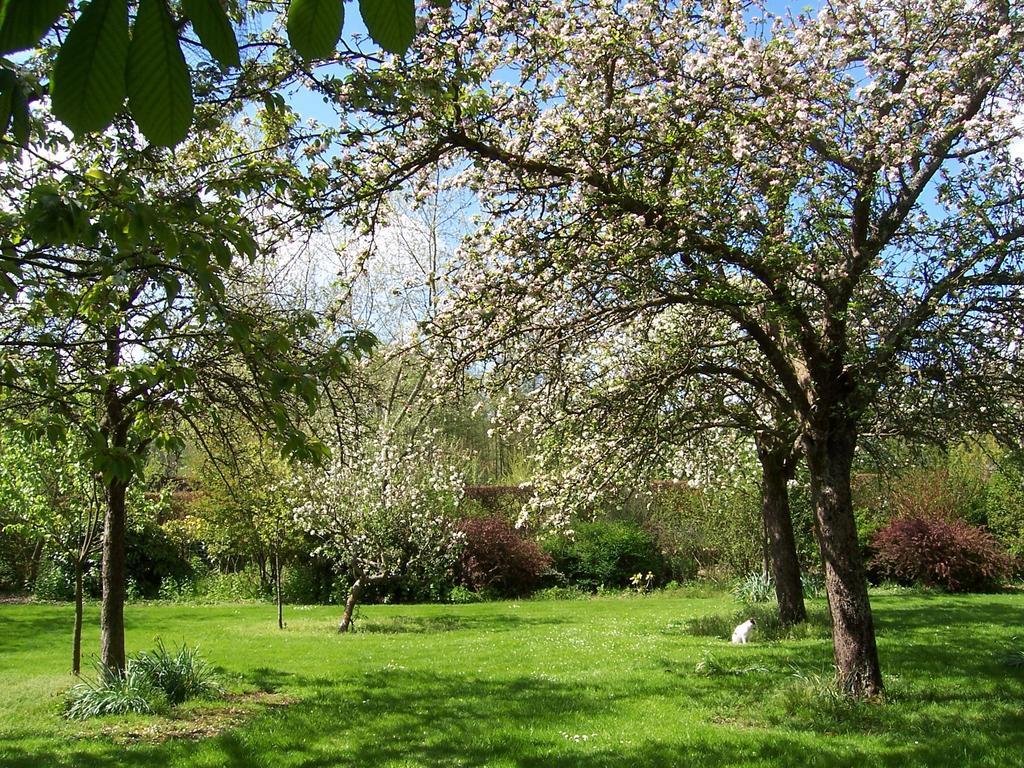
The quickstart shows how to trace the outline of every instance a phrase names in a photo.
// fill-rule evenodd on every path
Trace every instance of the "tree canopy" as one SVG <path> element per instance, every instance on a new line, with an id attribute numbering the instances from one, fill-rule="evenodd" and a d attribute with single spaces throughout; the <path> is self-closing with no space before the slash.
<path id="1" fill-rule="evenodd" d="M 739 341 L 753 345 L 772 375 L 771 389 L 800 425 L 822 539 L 839 674 L 845 690 L 869 696 L 882 690 L 864 572 L 857 549 L 850 494 L 851 464 L 859 433 L 881 391 L 925 356 L 949 371 L 972 359 L 1002 373 L 1018 365 L 1022 272 L 1021 165 L 1010 149 L 1020 134 L 1022 18 L 1009 4 L 906 0 L 824 7 L 816 14 L 776 17 L 753 4 L 725 3 L 507 3 L 494 0 L 431 15 L 407 58 L 384 72 L 364 67 L 339 92 L 352 151 L 352 200 L 364 203 L 355 218 L 372 227 L 379 216 L 378 194 L 412 179 L 428 185 L 433 175 L 419 172 L 443 164 L 481 195 L 482 224 L 466 246 L 469 265 L 459 287 L 477 309 L 478 323 L 464 325 L 466 339 L 485 332 L 498 304 L 513 306 L 524 323 L 558 325 L 593 318 L 663 313 L 679 305 L 721 316 Z"/>

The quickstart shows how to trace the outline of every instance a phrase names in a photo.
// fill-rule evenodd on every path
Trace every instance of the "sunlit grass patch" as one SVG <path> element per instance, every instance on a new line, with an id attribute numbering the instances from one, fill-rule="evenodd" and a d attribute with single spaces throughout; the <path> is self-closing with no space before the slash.
<path id="1" fill-rule="evenodd" d="M 636 599 L 600 595 L 584 601 L 526 601 L 424 606 L 363 606 L 355 635 L 337 635 L 338 606 L 285 609 L 286 629 L 279 630 L 273 605 L 132 605 L 128 613 L 128 648 L 151 648 L 158 635 L 172 646 L 199 646 L 229 692 L 226 699 L 185 703 L 160 714 L 116 716 L 82 722 L 61 719 L 58 706 L 67 687 L 67 634 L 72 607 L 49 605 L 0 606 L 0 686 L 6 694 L 0 713 L 0 767 L 58 766 L 164 768 L 362 766 L 389 768 L 476 766 L 520 768 L 638 768 L 768 766 L 1010 766 L 1019 762 L 1024 676 L 1002 662 L 1009 651 L 1017 649 L 1024 594 L 964 596 L 877 594 L 873 597 L 887 697 L 883 703 L 858 704 L 838 695 L 833 686 L 832 651 L 823 601 L 809 601 L 812 618 L 798 633 L 763 636 L 739 647 L 727 642 L 733 627 L 749 613 L 724 593 L 701 599 L 673 592 Z M 96 605 L 87 606 L 85 648 L 97 646 Z M 774 633 L 771 605 L 757 608 L 757 620 Z"/>

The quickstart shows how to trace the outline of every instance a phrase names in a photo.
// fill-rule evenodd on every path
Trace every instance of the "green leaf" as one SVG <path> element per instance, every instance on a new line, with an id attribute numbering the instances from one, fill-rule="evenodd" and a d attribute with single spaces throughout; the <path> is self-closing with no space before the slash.
<path id="1" fill-rule="evenodd" d="M 95 0 L 83 11 L 71 29 L 58 55 L 54 68 L 51 87 L 53 113 L 76 134 L 102 130 L 109 125 L 125 99 L 125 71 L 129 44 L 127 0 Z"/>
<path id="2" fill-rule="evenodd" d="M 19 288 L 17 283 L 4 271 L 0 271 L 0 294 L 13 298 L 17 295 Z"/>
<path id="3" fill-rule="evenodd" d="M 240 57 L 236 36 L 224 7 L 219 0 L 182 0 L 182 9 L 191 22 L 195 31 L 203 45 L 223 67 L 240 67 Z"/>
<path id="4" fill-rule="evenodd" d="M 0 68 L 0 138 L 5 134 L 13 116 L 15 98 L 18 84 L 16 75 L 11 71 L 5 68 Z"/>
<path id="5" fill-rule="evenodd" d="M 11 126 L 12 137 L 16 145 L 24 149 L 28 144 L 29 139 L 30 119 L 29 102 L 28 97 L 24 90 L 19 86 L 15 90 L 12 108 L 13 112 Z"/>
<path id="6" fill-rule="evenodd" d="M 171 147 L 184 139 L 192 122 L 194 107 L 190 73 L 179 44 L 173 20 L 163 0 L 141 0 L 135 22 L 127 63 L 127 89 L 130 110 L 143 134 L 153 144 Z"/>
<path id="7" fill-rule="evenodd" d="M 293 48 L 305 59 L 325 58 L 333 54 L 341 35 L 344 16 L 344 8 L 342 0 L 292 0 L 289 7 L 287 19 L 287 29 L 290 42 Z"/>
<path id="8" fill-rule="evenodd" d="M 33 46 L 40 41 L 50 27 L 62 12 L 67 8 L 68 0 L 0 0 L 0 55 L 25 49 Z"/>
<path id="9" fill-rule="evenodd" d="M 172 275 L 164 278 L 163 283 L 167 306 L 170 307 L 180 294 L 181 286 L 180 281 L 174 276 Z"/>
<path id="10" fill-rule="evenodd" d="M 387 51 L 401 55 L 408 49 L 415 35 L 416 28 L 415 17 L 415 0 L 360 0 L 359 4 L 362 18 L 371 37 Z"/>

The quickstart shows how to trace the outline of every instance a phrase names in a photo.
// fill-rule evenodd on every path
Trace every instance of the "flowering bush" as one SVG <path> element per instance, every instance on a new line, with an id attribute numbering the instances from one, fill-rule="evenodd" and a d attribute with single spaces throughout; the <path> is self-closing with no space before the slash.
<path id="1" fill-rule="evenodd" d="M 526 537 L 510 523 L 500 517 L 467 518 L 457 525 L 464 537 L 464 546 L 458 569 L 458 582 L 476 591 L 490 590 L 506 596 L 522 595 L 531 591 L 550 567 L 553 559 L 534 541 Z"/>
<path id="2" fill-rule="evenodd" d="M 920 517 L 899 517 L 875 535 L 872 542 L 876 552 L 871 565 L 880 575 L 904 583 L 917 583 L 931 587 L 940 587 L 949 591 L 975 591 L 994 587 L 1011 573 L 1011 561 L 1004 549 L 994 537 L 984 529 L 970 525 L 961 520 L 927 519 Z"/>
<path id="3" fill-rule="evenodd" d="M 326 470 L 309 471 L 299 490 L 306 498 L 295 514 L 300 526 L 321 542 L 317 552 L 331 560 L 359 586 L 380 594 L 384 590 L 398 590 L 404 599 L 440 598 L 447 590 L 461 549 L 462 535 L 455 527 L 454 514 L 462 493 L 462 476 L 444 457 L 438 443 L 428 436 L 405 443 L 384 433 L 378 440 L 367 440 L 360 451 L 334 461 Z"/>

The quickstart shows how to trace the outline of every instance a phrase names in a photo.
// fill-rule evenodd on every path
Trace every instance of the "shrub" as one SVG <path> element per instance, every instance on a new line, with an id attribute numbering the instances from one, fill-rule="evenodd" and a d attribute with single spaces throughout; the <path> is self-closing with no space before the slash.
<path id="1" fill-rule="evenodd" d="M 461 585 L 457 585 L 449 592 L 448 601 L 453 604 L 466 604 L 482 602 L 484 598 L 480 594 L 469 589 Z"/>
<path id="2" fill-rule="evenodd" d="M 334 577 L 333 569 L 330 562 L 322 558 L 312 557 L 284 567 L 282 575 L 282 596 L 285 602 L 296 604 L 325 604 L 331 602 Z"/>
<path id="3" fill-rule="evenodd" d="M 659 582 L 665 573 L 665 562 L 651 535 L 636 524 L 616 521 L 600 521 L 578 525 L 573 537 L 561 536 L 548 540 L 544 547 L 553 560 L 554 567 L 564 578 L 567 583 L 593 590 L 603 587 L 625 588 L 630 586 L 630 577 L 639 572 L 653 572 Z"/>
<path id="4" fill-rule="evenodd" d="M 535 600 L 581 600 L 591 598 L 590 594 L 575 586 L 554 586 L 535 591 L 530 597 Z"/>
<path id="5" fill-rule="evenodd" d="M 662 483 L 655 486 L 651 503 L 636 511 L 643 528 L 651 533 L 660 552 L 664 553 L 665 568 L 670 577 L 681 581 L 705 577 L 712 571 L 724 572 L 729 578 L 752 570 L 760 562 L 762 554 L 759 494 L 756 475 L 746 474 L 737 486 L 731 483 L 721 488 L 692 489 L 684 484 Z"/>
<path id="6" fill-rule="evenodd" d="M 902 584 L 915 583 L 928 587 L 938 587 L 952 592 L 985 590 L 994 587 L 1011 573 L 1011 561 L 999 542 L 983 528 L 972 526 L 960 520 L 928 519 L 917 517 L 899 517 L 875 535 L 872 543 L 876 552 L 871 566 L 884 578 L 890 578 Z"/>
<path id="7" fill-rule="evenodd" d="M 33 593 L 36 598 L 41 600 L 64 601 L 73 599 L 74 589 L 73 573 L 69 573 L 69 568 L 63 559 L 44 558 L 40 565 L 33 588 Z"/>
<path id="8" fill-rule="evenodd" d="M 149 714 L 165 710 L 168 705 L 166 697 L 146 671 L 130 660 L 122 675 L 101 665 L 97 664 L 98 678 L 96 682 L 83 682 L 70 689 L 65 700 L 64 716 L 69 719 L 80 720 L 106 715 L 117 715 L 134 713 Z"/>
<path id="9" fill-rule="evenodd" d="M 150 652 L 141 652 L 134 660 L 134 667 L 141 670 L 166 697 L 167 701 L 173 705 L 179 704 L 189 699 L 206 698 L 220 692 L 214 671 L 198 654 L 198 649 L 183 645 L 173 654 L 159 640 L 156 649 Z"/>
<path id="10" fill-rule="evenodd" d="M 143 714 L 157 713 L 190 699 L 211 697 L 221 691 L 213 670 L 198 654 L 197 650 L 183 645 L 176 653 L 169 652 L 161 641 L 153 652 L 144 652 L 128 659 L 123 674 L 97 664 L 98 678 L 96 682 L 82 682 L 69 690 L 65 700 L 64 714 L 68 719 L 83 720 L 91 717 L 132 713 Z"/>
<path id="11" fill-rule="evenodd" d="M 746 603 L 759 603 L 772 601 L 775 597 L 774 580 L 767 574 L 760 572 L 755 572 L 748 575 L 734 584 L 732 594 L 736 600 Z"/>
<path id="12" fill-rule="evenodd" d="M 265 600 L 270 596 L 257 569 L 250 566 L 243 570 L 231 573 L 212 571 L 196 579 L 194 583 L 194 595 L 197 600 L 212 602 L 234 602 L 248 600 Z"/>
<path id="13" fill-rule="evenodd" d="M 169 579 L 178 583 L 193 579 L 194 575 L 192 564 L 184 557 L 175 543 L 162 528 L 153 521 L 146 520 L 137 526 L 129 529 L 126 535 L 126 574 L 136 585 L 137 597 L 147 599 L 158 598 L 162 580 Z"/>
<path id="14" fill-rule="evenodd" d="M 537 586 L 542 576 L 550 569 L 552 558 L 534 541 L 526 537 L 510 523 L 499 517 L 465 518 L 457 525 L 464 537 L 464 546 L 457 570 L 457 579 L 459 583 L 477 592 L 488 590 L 503 596 L 516 596 L 528 593 Z"/>

